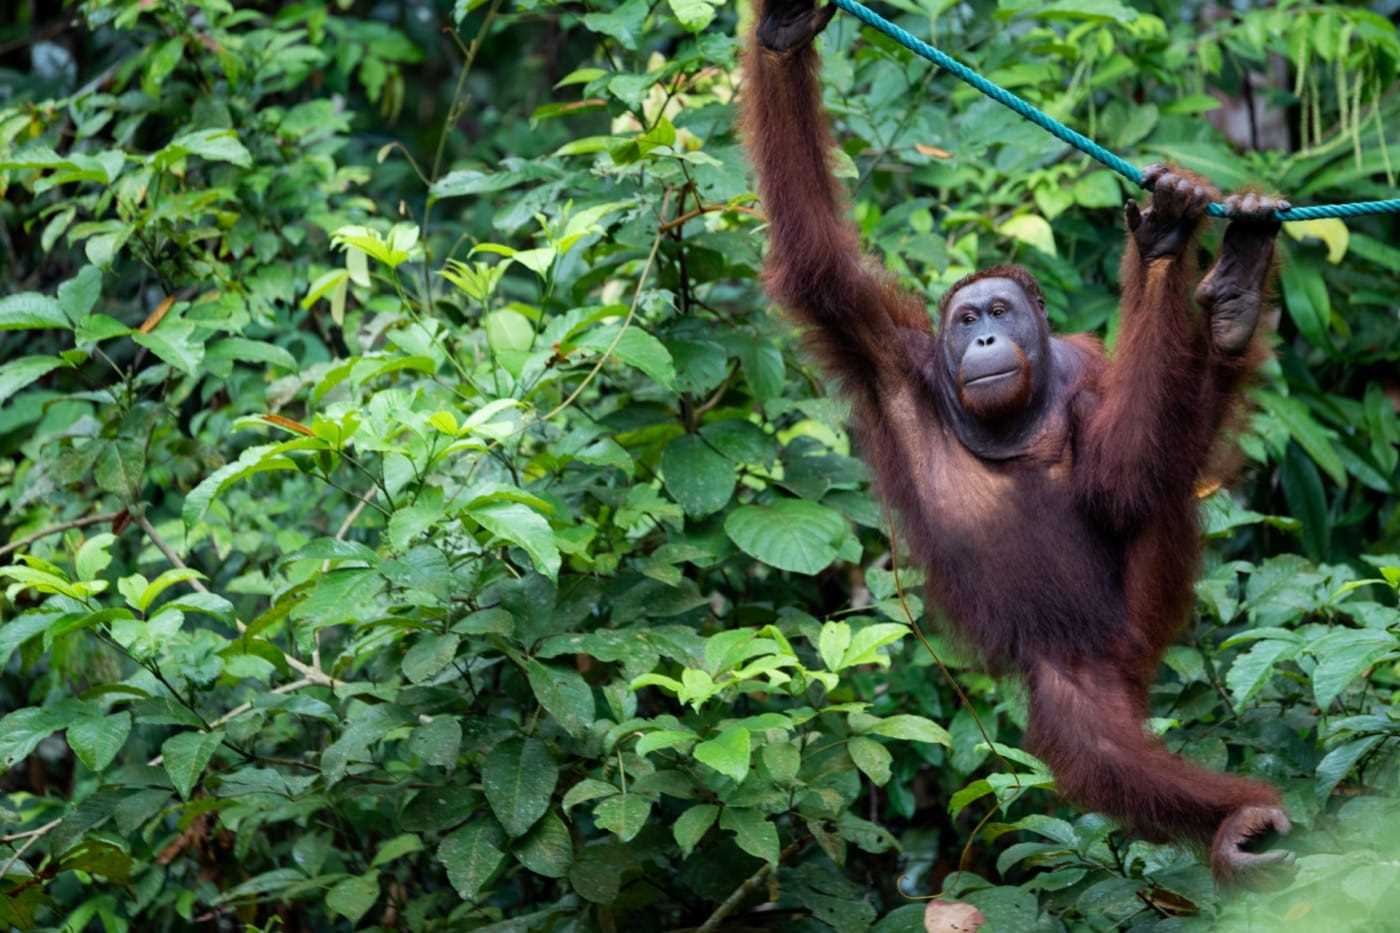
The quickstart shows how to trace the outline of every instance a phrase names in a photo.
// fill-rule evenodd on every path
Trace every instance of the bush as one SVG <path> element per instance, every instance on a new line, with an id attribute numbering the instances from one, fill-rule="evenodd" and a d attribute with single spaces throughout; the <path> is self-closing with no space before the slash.
<path id="1" fill-rule="evenodd" d="M 1 630 L 0 924 L 27 929 L 336 928 L 537 930 L 702 927 L 918 931 L 929 893 L 971 901 L 996 929 L 1366 929 L 1397 907 L 1400 566 L 1400 256 L 1393 217 L 1289 225 L 1276 355 L 1241 443 L 1249 464 L 1240 490 L 1203 499 L 1210 549 L 1195 620 L 1161 674 L 1153 726 L 1194 759 L 1277 782 L 1298 825 L 1299 876 L 1284 894 L 1221 898 L 1194 852 L 1127 839 L 1104 819 L 1062 806 L 1041 763 L 1017 748 L 1025 700 L 918 629 L 920 576 L 891 553 L 886 524 L 832 400 L 757 286 L 763 222 L 733 129 L 741 10 L 703 0 L 585 4 L 265 4 L 84 0 L 49 23 L 15 19 L 0 78 L 0 186 L 5 192 L 0 384 L 6 599 Z M 1231 188 L 1258 181 L 1303 202 L 1392 195 L 1386 127 L 1398 126 L 1396 25 L 1363 7 L 1253 6 L 1208 23 L 1198 4 L 895 4 L 907 25 L 1139 162 L 1167 155 Z M 967 270 L 1013 256 L 1041 277 L 1058 328 L 1113 331 L 1120 181 L 876 35 L 839 16 L 824 38 L 828 99 L 866 245 L 931 303 Z M 1205 118 L 1245 99 L 1289 146 L 1240 148 Z"/>

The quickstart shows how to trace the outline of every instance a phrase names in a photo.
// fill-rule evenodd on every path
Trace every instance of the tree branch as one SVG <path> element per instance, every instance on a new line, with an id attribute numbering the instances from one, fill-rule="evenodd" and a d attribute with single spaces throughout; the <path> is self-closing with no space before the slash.
<path id="1" fill-rule="evenodd" d="M 33 533 L 0 548 L 0 557 L 22 549 L 28 545 L 43 538 L 72 529 L 115 520 L 123 513 L 120 511 L 96 514 L 50 526 Z"/>
<path id="2" fill-rule="evenodd" d="M 29 848 L 37 841 L 59 825 L 63 821 L 63 817 L 59 817 L 35 829 L 9 836 L 3 837 L 5 841 L 16 840 L 20 838 L 27 839 L 5 863 L 0 869 L 0 880 L 4 879 L 14 865 Z"/>
<path id="3" fill-rule="evenodd" d="M 765 862 L 754 874 L 740 885 L 710 916 L 696 931 L 696 933 L 713 933 L 726 918 L 743 903 L 746 898 L 763 883 L 775 866 Z M 778 864 L 789 858 L 802 847 L 803 842 L 799 841 L 791 844 L 779 854 Z"/>

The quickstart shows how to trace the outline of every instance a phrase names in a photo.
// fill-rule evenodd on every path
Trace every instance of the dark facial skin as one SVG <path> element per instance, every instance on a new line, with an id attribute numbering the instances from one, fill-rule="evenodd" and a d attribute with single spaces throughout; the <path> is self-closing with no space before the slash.
<path id="1" fill-rule="evenodd" d="M 998 459 L 1013 455 L 1037 425 L 1044 405 L 1051 362 L 1049 333 L 1043 310 L 1013 279 L 995 277 L 976 280 L 961 288 L 950 300 L 941 331 L 944 394 L 952 411 L 955 428 L 966 446 L 981 456 Z"/>
<path id="2" fill-rule="evenodd" d="M 946 323 L 945 360 L 964 409 L 979 420 L 993 422 L 1020 412 L 1032 398 L 1034 371 L 1043 364 L 1043 314 L 1016 282 L 1006 278 L 985 278 L 973 282 L 959 290 L 950 303 Z"/>

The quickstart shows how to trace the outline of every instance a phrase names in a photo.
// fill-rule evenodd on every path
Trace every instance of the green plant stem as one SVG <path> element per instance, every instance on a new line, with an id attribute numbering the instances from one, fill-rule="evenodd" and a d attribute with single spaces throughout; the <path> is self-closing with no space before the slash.
<path id="1" fill-rule="evenodd" d="M 443 127 L 438 140 L 429 174 L 428 190 L 421 227 L 424 256 L 422 277 L 424 310 L 430 312 L 433 305 L 433 294 L 431 282 L 432 255 L 428 239 L 433 202 L 431 187 L 438 180 L 448 135 L 466 108 L 468 100 L 464 95 L 466 82 L 484 39 L 487 35 L 504 0 L 492 0 L 480 27 L 467 50 Z"/>

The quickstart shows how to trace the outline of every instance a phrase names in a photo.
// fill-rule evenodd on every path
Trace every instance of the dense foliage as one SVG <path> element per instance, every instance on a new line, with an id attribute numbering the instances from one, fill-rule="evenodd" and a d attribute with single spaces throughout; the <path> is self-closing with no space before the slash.
<path id="1" fill-rule="evenodd" d="M 1400 908 L 1400 609 L 1400 226 L 1392 217 L 1289 226 L 1273 363 L 1241 442 L 1247 463 L 1236 489 L 1202 498 L 1210 542 L 1195 618 L 1160 676 L 1153 727 L 1195 759 L 1279 784 L 1296 821 L 1297 879 L 1284 893 L 1221 898 L 1195 852 L 1128 840 L 1104 819 L 1064 807 L 1040 763 L 1017 748 L 1025 701 L 1014 687 L 971 670 L 946 640 L 917 634 L 920 577 L 891 554 L 888 526 L 823 384 L 757 285 L 764 223 L 733 127 L 743 7 L 698 0 L 232 4 L 223 0 L 85 0 L 62 11 L 14 4 L 0 27 L 0 445 L 0 713 L 0 926 L 69 929 L 623 929 L 921 930 L 925 895 L 944 893 L 978 905 L 992 930 L 1370 929 Z M 1253 181 L 1305 202 L 1393 196 L 1400 59 L 1394 4 L 1354 5 L 889 0 L 882 10 L 1139 163 L 1168 156 L 1230 188 Z M 1114 332 L 1119 180 L 841 15 L 821 41 L 842 166 L 866 247 L 931 303 L 965 271 L 1013 256 L 1041 276 L 1057 328 Z"/>

